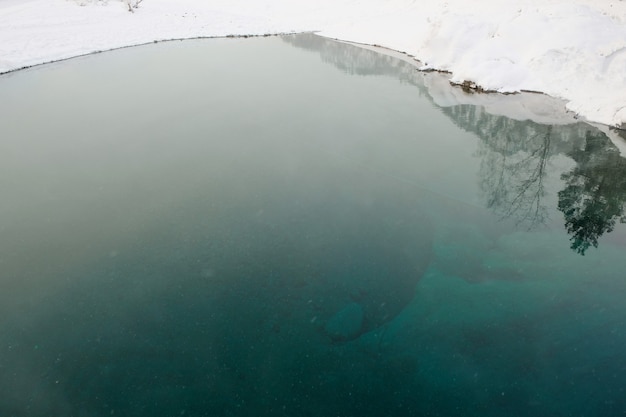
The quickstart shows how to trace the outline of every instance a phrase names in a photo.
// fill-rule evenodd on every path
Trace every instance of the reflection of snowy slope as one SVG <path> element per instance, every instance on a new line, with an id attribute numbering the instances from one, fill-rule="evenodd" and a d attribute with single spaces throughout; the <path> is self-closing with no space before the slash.
<path id="1" fill-rule="evenodd" d="M 481 161 L 478 174 L 485 205 L 502 218 L 510 218 L 519 224 L 532 227 L 560 219 L 550 219 L 549 213 L 567 204 L 563 195 L 576 202 L 579 196 L 566 193 L 559 177 L 550 178 L 548 166 L 559 157 L 559 164 L 573 165 L 579 162 L 581 150 L 588 148 L 589 137 L 595 138 L 595 143 L 601 143 L 607 154 L 613 157 L 610 165 L 598 160 L 596 171 L 617 171 L 615 164 L 623 165 L 624 158 L 620 158 L 618 148 L 614 143 L 623 139 L 613 137 L 611 142 L 605 133 L 590 124 L 577 121 L 571 114 L 564 111 L 560 101 L 544 95 L 531 93 L 512 95 L 468 93 L 457 87 L 451 86 L 445 74 L 419 72 L 412 63 L 387 54 L 325 39 L 312 34 L 292 36 L 284 36 L 283 40 L 293 45 L 319 54 L 322 60 L 347 73 L 366 76 L 389 76 L 417 87 L 417 92 L 435 103 L 453 123 L 480 138 L 476 155 Z M 623 200 L 621 183 L 607 180 L 607 188 L 616 202 L 614 210 L 596 210 L 594 218 L 609 218 L 609 223 L 618 217 Z M 570 230 L 584 252 L 589 245 L 597 245 L 598 234 L 590 241 L 580 237 L 582 231 Z M 586 169 L 579 166 L 563 178 L 578 177 L 574 173 Z M 558 202 L 553 199 L 558 193 L 561 198 Z"/>
<path id="2" fill-rule="evenodd" d="M 451 87 L 448 74 L 432 72 L 428 73 L 417 71 L 417 61 L 402 59 L 392 52 L 379 48 L 375 50 L 338 43 L 312 34 L 304 34 L 296 36 L 283 36 L 284 41 L 298 47 L 317 52 L 323 60 L 350 74 L 367 75 L 388 75 L 414 85 L 424 94 L 431 98 L 434 103 L 442 108 L 466 104 L 483 107 L 487 113 L 504 116 L 518 120 L 529 120 L 546 124 L 569 124 L 577 122 L 573 114 L 564 111 L 564 101 L 541 94 L 528 93 L 511 95 L 493 94 L 477 94 L 469 93 L 458 87 Z"/>
<path id="3" fill-rule="evenodd" d="M 598 130 L 583 122 L 566 125 L 547 125 L 517 120 L 498 115 L 491 114 L 483 108 L 470 105 L 458 105 L 458 106 L 443 108 L 443 112 L 449 116 L 454 123 L 465 130 L 473 133 L 480 137 L 483 143 L 495 151 L 509 154 L 522 151 L 527 152 L 538 147 L 539 143 L 543 143 L 543 137 L 546 131 L 550 128 L 551 146 L 550 155 L 565 153 L 578 146 L 584 139 L 586 132 Z"/>
<path id="4" fill-rule="evenodd" d="M 302 34 L 295 36 L 284 36 L 283 40 L 295 46 L 318 53 L 323 60 L 348 73 L 362 75 L 389 75 L 416 86 L 420 92 L 430 98 L 439 107 L 452 107 L 461 105 L 471 112 L 482 111 L 489 115 L 500 116 L 520 121 L 529 120 L 539 124 L 566 125 L 579 123 L 573 112 L 565 111 L 565 104 L 563 100 L 546 95 L 528 92 L 519 94 L 507 95 L 490 93 L 486 94 L 468 92 L 459 87 L 451 87 L 450 75 L 446 73 L 416 71 L 417 61 L 407 56 L 390 50 L 360 45 L 356 47 L 333 41 L 311 34 Z M 597 127 L 603 131 L 620 150 L 621 154 L 626 156 L 626 137 L 617 130 L 598 125 Z M 577 137 L 584 137 L 584 131 L 590 127 L 583 124 L 580 128 L 560 130 L 564 141 Z M 458 109 L 447 113 L 454 118 L 452 114 L 463 110 Z M 473 109 L 472 106 L 479 106 L 482 110 Z"/>
<path id="5" fill-rule="evenodd" d="M 351 74 L 379 76 L 390 76 L 415 86 L 418 94 L 425 96 L 436 105 L 460 127 L 477 135 L 487 143 L 492 143 L 495 149 L 502 148 L 495 142 L 504 140 L 514 142 L 515 151 L 526 149 L 537 136 L 537 131 L 545 130 L 545 124 L 559 125 L 553 128 L 553 147 L 557 153 L 568 152 L 577 140 L 583 140 L 586 130 L 596 130 L 591 125 L 579 122 L 563 109 L 561 101 L 542 94 L 523 94 L 509 95 L 468 93 L 448 82 L 448 75 L 439 73 L 426 73 L 418 71 L 414 65 L 392 55 L 333 41 L 311 34 L 304 34 L 295 36 L 284 36 L 283 40 L 295 46 L 318 53 L 323 61 Z"/>
<path id="6" fill-rule="evenodd" d="M 350 74 L 363 75 L 389 75 L 419 86 L 421 83 L 414 81 L 422 77 L 416 72 L 416 67 L 390 54 L 385 54 L 383 50 L 374 51 L 365 47 L 361 47 L 346 43 L 334 41 L 311 33 L 282 36 L 284 41 L 296 47 L 318 53 L 323 61 L 331 64 L 341 70 Z"/>
<path id="7" fill-rule="evenodd" d="M 485 89 L 502 92 L 539 91 L 567 100 L 567 109 L 590 120 L 609 125 L 624 126 L 626 117 L 626 2 L 583 0 L 564 2 L 553 0 L 503 1 L 491 0 L 449 0 L 445 2 L 416 2 L 412 0 L 321 0 L 314 2 L 279 0 L 259 0 L 251 3 L 245 0 L 185 1 L 152 0 L 142 3 L 136 13 L 129 13 L 122 1 L 3 0 L 0 4 L 0 72 L 101 50 L 168 39 L 252 34 L 256 35 L 316 31 L 325 36 L 364 44 L 379 45 L 416 56 L 425 68 L 450 71 L 454 82 L 469 81 Z"/>

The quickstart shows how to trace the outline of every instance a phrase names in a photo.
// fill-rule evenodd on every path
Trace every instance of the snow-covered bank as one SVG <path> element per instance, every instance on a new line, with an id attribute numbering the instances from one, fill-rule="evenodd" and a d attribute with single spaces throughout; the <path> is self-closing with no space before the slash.
<path id="1" fill-rule="evenodd" d="M 568 109 L 590 121 L 626 128 L 626 0 L 450 0 L 439 2 L 408 0 L 254 0 L 143 0 L 135 13 L 128 13 L 126 3 L 116 0 L 0 0 L 0 73 L 91 52 L 161 40 L 195 37 L 315 31 L 325 36 L 362 43 L 380 45 L 409 54 L 420 60 L 423 68 L 451 71 L 454 82 L 470 81 L 485 89 L 503 92 L 538 91 L 567 100 Z"/>

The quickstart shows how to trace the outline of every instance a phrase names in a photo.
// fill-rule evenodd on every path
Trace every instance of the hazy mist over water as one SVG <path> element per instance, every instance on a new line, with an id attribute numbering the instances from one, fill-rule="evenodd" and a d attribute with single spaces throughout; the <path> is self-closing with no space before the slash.
<path id="1" fill-rule="evenodd" d="M 395 58 L 310 35 L 173 42 L 120 50 L 23 71 L 0 79 L 0 192 L 0 416 L 416 416 L 614 416 L 626 413 L 626 306 L 624 202 L 626 198 L 626 162 L 605 134 L 586 124 L 545 125 L 493 115 L 476 106 L 436 107 L 426 85 L 430 76 Z"/>

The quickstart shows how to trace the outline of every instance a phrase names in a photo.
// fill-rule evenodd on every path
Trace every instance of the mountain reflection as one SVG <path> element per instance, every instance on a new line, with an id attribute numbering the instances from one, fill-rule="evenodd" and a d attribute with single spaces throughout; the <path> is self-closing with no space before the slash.
<path id="1" fill-rule="evenodd" d="M 626 200 L 626 162 L 617 148 L 606 135 L 591 125 L 579 123 L 549 125 L 526 120 L 517 120 L 488 112 L 481 106 L 463 104 L 440 107 L 435 96 L 446 96 L 425 83 L 429 75 L 415 70 L 415 66 L 400 59 L 355 46 L 336 42 L 311 34 L 283 37 L 284 41 L 303 49 L 319 53 L 322 60 L 349 74 L 362 75 L 391 76 L 413 85 L 460 128 L 476 135 L 480 140 L 476 156 L 480 157 L 479 186 L 484 196 L 485 206 L 501 219 L 511 219 L 519 226 L 530 229 L 546 224 L 552 214 L 559 212 L 564 216 L 565 228 L 570 237 L 572 250 L 583 256 L 589 247 L 597 247 L 601 236 L 614 230 L 618 223 L 626 223 L 624 204 Z M 558 155 L 567 156 L 577 165 L 569 171 L 559 175 L 564 188 L 557 192 L 557 207 L 550 207 L 555 203 L 545 197 L 556 190 L 546 190 L 546 179 L 558 172 L 549 162 Z"/>

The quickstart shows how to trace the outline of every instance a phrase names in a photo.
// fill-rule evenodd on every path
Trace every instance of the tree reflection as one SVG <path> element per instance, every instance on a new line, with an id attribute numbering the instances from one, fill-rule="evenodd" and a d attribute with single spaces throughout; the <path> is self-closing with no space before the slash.
<path id="1" fill-rule="evenodd" d="M 457 106 L 443 110 L 459 126 L 478 135 L 481 139 L 477 154 L 481 159 L 479 186 L 485 194 L 486 206 L 502 219 L 511 218 L 519 225 L 531 228 L 545 223 L 552 209 L 546 205 L 544 196 L 552 191 L 546 189 L 546 179 L 550 171 L 549 160 L 557 154 L 565 154 L 574 160 L 576 167 L 560 176 L 566 185 L 558 194 L 558 209 L 565 216 L 565 228 L 570 237 L 571 249 L 583 256 L 589 247 L 597 247 L 599 238 L 605 233 L 613 231 L 618 223 L 626 223 L 624 204 L 626 200 L 626 159 L 620 156 L 619 151 L 605 134 L 584 124 L 578 124 L 559 126 L 541 125 L 526 121 L 522 122 L 488 114 L 476 106 Z"/>
<path id="2" fill-rule="evenodd" d="M 513 219 L 517 225 L 530 229 L 548 222 L 550 215 L 556 214 L 552 197 L 558 195 L 558 210 L 564 215 L 566 232 L 570 235 L 571 248 L 582 256 L 590 246 L 597 247 L 599 238 L 605 233 L 612 232 L 618 223 L 626 223 L 623 204 L 626 200 L 626 161 L 606 135 L 586 123 L 573 123 L 548 125 L 526 120 L 518 120 L 493 113 L 483 106 L 459 104 L 440 107 L 426 83 L 424 74 L 416 71 L 413 65 L 393 57 L 351 45 L 337 42 L 311 34 L 283 36 L 283 40 L 299 48 L 318 52 L 322 60 L 349 74 L 378 76 L 383 75 L 395 77 L 414 86 L 458 127 L 480 138 L 476 155 L 480 158 L 479 185 L 485 199 L 485 204 L 499 219 Z M 558 173 L 548 163 L 555 155 L 568 155 L 577 165 L 570 172 L 560 175 L 566 186 L 559 192 L 547 178 Z M 446 91 L 435 91 L 440 99 L 446 97 Z"/>
<path id="3" fill-rule="evenodd" d="M 604 134 L 587 132 L 583 147 L 572 151 L 568 154 L 576 161 L 577 166 L 560 177 L 566 182 L 566 187 L 558 193 L 558 209 L 564 214 L 566 231 L 571 235 L 571 248 L 583 256 L 590 246 L 597 247 L 599 238 L 605 233 L 613 231 L 617 222 L 626 223 L 626 217 L 624 213 L 624 203 L 626 199 L 626 159 L 622 158 L 618 150 Z"/>
<path id="4" fill-rule="evenodd" d="M 485 191 L 487 200 L 486 205 L 502 218 L 514 218 L 518 224 L 524 224 L 530 227 L 544 223 L 547 217 L 547 208 L 542 202 L 542 198 L 545 194 L 544 179 L 546 175 L 546 166 L 550 155 L 552 131 L 552 126 L 546 126 L 529 138 L 527 150 L 512 153 L 505 148 L 500 152 L 493 152 L 485 153 L 481 166 L 481 188 Z M 509 144 L 514 141 L 506 141 L 505 144 Z"/>
<path id="5" fill-rule="evenodd" d="M 331 64 L 338 69 L 351 75 L 374 76 L 391 76 L 400 80 L 416 86 L 422 91 L 426 90 L 422 78 L 424 73 L 416 71 L 415 65 L 404 61 L 395 57 L 346 43 L 335 41 L 309 32 L 296 35 L 282 35 L 282 40 L 298 48 L 318 53 L 323 62 Z"/>
<path id="6" fill-rule="evenodd" d="M 527 121 L 520 121 L 490 114 L 478 106 L 461 105 L 442 109 L 458 126 L 477 135 L 481 140 L 476 154 L 481 160 L 479 175 L 479 184 L 485 199 L 485 205 L 501 219 L 514 219 L 516 223 L 530 229 L 547 221 L 550 212 L 543 198 L 546 194 L 545 180 L 549 170 L 548 163 L 551 157 L 559 153 L 569 152 L 578 137 L 585 135 L 580 133 L 581 125 L 566 125 L 560 126 L 542 125 Z"/>

